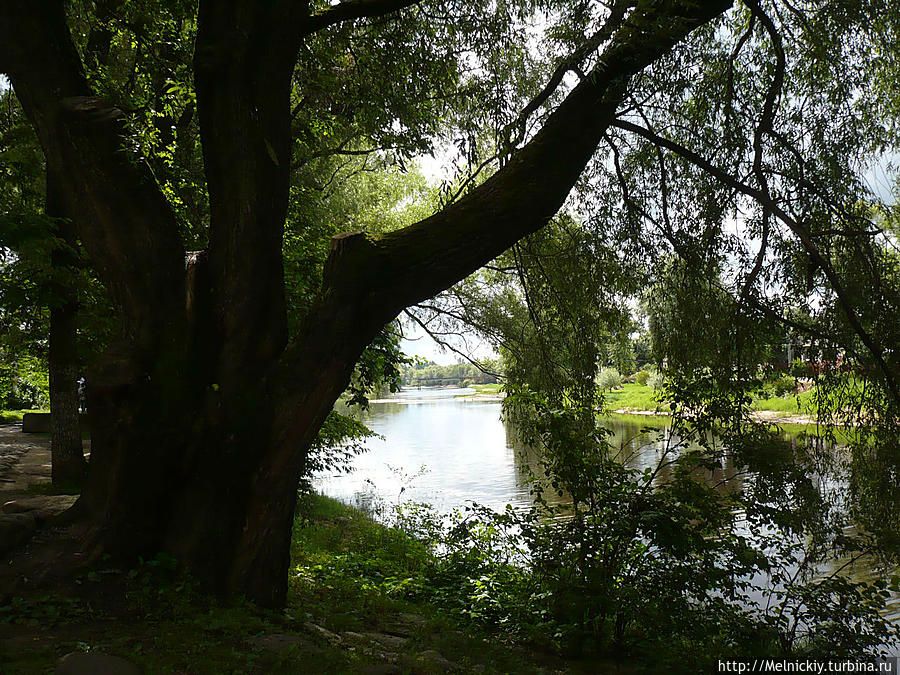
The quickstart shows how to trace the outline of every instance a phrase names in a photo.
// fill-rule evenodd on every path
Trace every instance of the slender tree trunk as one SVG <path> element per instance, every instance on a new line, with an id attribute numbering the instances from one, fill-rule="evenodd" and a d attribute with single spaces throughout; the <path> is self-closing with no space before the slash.
<path id="1" fill-rule="evenodd" d="M 50 313 L 49 364 L 51 427 L 52 483 L 57 484 L 69 484 L 80 485 L 84 479 L 87 467 L 83 451 L 79 420 L 78 379 L 78 366 L 76 348 L 76 318 L 78 303 L 71 285 L 56 283 L 53 290 L 54 298 Z M 65 219 L 57 183 L 49 170 L 46 177 L 46 215 L 57 218 L 58 236 L 67 246 L 74 246 L 75 238 L 72 223 Z M 58 249 L 52 253 L 52 267 L 63 274 L 71 264 L 72 255 L 70 251 Z"/>

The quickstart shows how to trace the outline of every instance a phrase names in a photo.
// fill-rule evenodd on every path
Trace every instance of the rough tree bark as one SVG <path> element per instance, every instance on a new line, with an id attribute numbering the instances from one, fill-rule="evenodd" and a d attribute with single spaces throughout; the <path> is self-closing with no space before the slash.
<path id="1" fill-rule="evenodd" d="M 93 96 L 68 33 L 61 0 L 9 0 L 0 6 L 0 71 L 6 71 L 41 140 L 49 166 L 59 174 L 67 212 L 75 214 L 78 233 L 122 316 L 123 336 L 91 373 L 92 458 L 88 481 L 76 508 L 85 525 L 85 551 L 123 556 L 170 551 L 219 592 L 244 594 L 266 606 L 283 603 L 297 483 L 312 441 L 348 380 L 356 360 L 381 327 L 407 306 L 447 288 L 546 223 L 559 207 L 594 152 L 634 76 L 694 30 L 728 9 L 730 1 L 649 0 L 639 3 L 606 47 L 598 64 L 548 119 L 542 130 L 488 181 L 433 217 L 377 240 L 356 232 L 334 238 L 319 297 L 299 334 L 287 340 L 280 250 L 287 203 L 290 158 L 289 95 L 296 54 L 305 34 L 345 20 L 382 14 L 413 3 L 407 0 L 349 0 L 310 17 L 307 4 L 296 0 L 201 0 L 194 66 L 198 107 L 211 210 L 210 248 L 185 259 L 172 213 L 145 167 L 126 159 L 119 112 Z"/>
<path id="2" fill-rule="evenodd" d="M 76 319 L 78 303 L 73 290 L 58 282 L 53 287 L 53 304 L 50 311 L 49 358 L 49 374 L 51 421 L 51 477 L 54 484 L 80 485 L 86 476 L 87 464 L 84 455 L 79 420 L 78 379 L 78 366 L 76 348 Z M 75 240 L 72 222 L 64 217 L 58 193 L 57 182 L 52 174 L 47 172 L 45 206 L 46 215 L 58 219 L 57 236 L 68 246 L 74 246 Z M 54 269 L 62 271 L 71 268 L 72 256 L 71 251 L 60 248 L 51 253 L 51 262 Z"/>

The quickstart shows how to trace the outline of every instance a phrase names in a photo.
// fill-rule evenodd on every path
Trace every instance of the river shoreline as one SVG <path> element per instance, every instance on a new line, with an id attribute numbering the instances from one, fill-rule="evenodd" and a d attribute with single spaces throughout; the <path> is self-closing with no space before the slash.
<path id="1" fill-rule="evenodd" d="M 752 421 L 764 424 L 811 426 L 818 426 L 815 418 L 805 414 L 771 410 L 760 410 L 751 412 L 750 417 Z M 614 415 L 655 417 L 666 418 L 671 417 L 672 413 L 668 410 L 622 407 L 609 410 L 608 413 Z M 474 392 L 470 394 L 457 394 L 452 397 L 456 400 L 466 402 L 501 402 L 506 396 L 505 392 L 489 393 Z M 370 401 L 372 403 L 391 403 L 410 404 L 432 402 L 435 398 L 424 396 L 423 397 L 395 398 L 383 398 Z M 420 390 L 427 391 L 437 391 L 454 388 L 435 387 L 429 388 L 403 389 L 407 393 Z"/>
<path id="2" fill-rule="evenodd" d="M 752 421 L 765 424 L 787 424 L 807 426 L 817 426 L 818 422 L 813 418 L 807 415 L 786 413 L 777 411 L 754 411 L 749 414 Z M 621 408 L 608 411 L 613 415 L 636 416 L 661 417 L 667 418 L 672 416 L 671 412 L 667 411 L 634 409 L 628 408 Z"/>

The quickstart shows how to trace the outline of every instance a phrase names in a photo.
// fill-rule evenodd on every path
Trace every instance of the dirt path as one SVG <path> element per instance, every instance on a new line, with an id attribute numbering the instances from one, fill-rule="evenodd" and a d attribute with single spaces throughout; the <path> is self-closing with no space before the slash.
<path id="1" fill-rule="evenodd" d="M 21 430 L 21 423 L 0 426 L 0 505 L 14 497 L 28 492 L 30 486 L 36 483 L 49 482 L 51 477 L 51 457 L 49 445 L 50 441 L 48 434 L 24 434 Z"/>
<path id="2" fill-rule="evenodd" d="M 49 494 L 51 482 L 51 461 L 50 440 L 48 434 L 26 434 L 21 431 L 21 423 L 0 426 L 0 559 L 22 550 L 22 546 L 32 538 L 39 529 L 72 505 L 78 497 L 68 494 Z"/>

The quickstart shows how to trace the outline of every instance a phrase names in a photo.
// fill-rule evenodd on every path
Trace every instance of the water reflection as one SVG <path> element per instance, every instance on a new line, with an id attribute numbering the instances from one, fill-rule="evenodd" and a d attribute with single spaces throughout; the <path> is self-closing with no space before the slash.
<path id="1" fill-rule="evenodd" d="M 521 510 L 533 505 L 529 476 L 541 476 L 540 453 L 519 443 L 514 430 L 501 421 L 501 402 L 458 397 L 472 391 L 463 389 L 407 390 L 384 402 L 373 402 L 363 421 L 380 436 L 367 441 L 369 452 L 354 458 L 354 473 L 318 476 L 314 483 L 319 492 L 368 509 L 410 500 L 429 503 L 443 513 L 473 502 L 501 511 L 508 504 Z M 611 418 L 609 443 L 625 465 L 639 471 L 656 471 L 655 485 L 669 481 L 673 467 L 664 462 L 686 449 L 665 419 L 649 417 Z M 814 436 L 791 434 L 784 443 L 770 444 L 768 462 L 775 468 L 792 465 L 797 457 L 805 461 L 809 488 L 822 495 L 822 507 L 846 513 L 846 481 L 835 478 L 828 464 L 840 459 L 839 451 L 822 452 L 822 440 Z M 772 488 L 759 475 L 746 472 L 745 463 L 724 452 L 721 466 L 701 471 L 704 479 L 722 493 L 743 490 L 763 491 Z M 862 580 L 874 576 L 871 561 L 862 560 L 852 565 L 853 576 Z M 820 572 L 826 575 L 847 562 L 836 559 L 828 562 Z M 568 497 L 545 492 L 544 496 L 549 502 L 566 503 Z M 900 617 L 900 598 L 891 599 L 891 616 Z"/>
<path id="2" fill-rule="evenodd" d="M 515 449 L 507 440 L 508 432 L 500 420 L 500 402 L 462 399 L 455 396 L 473 392 L 465 389 L 441 389 L 437 390 L 412 390 L 401 392 L 390 402 L 373 403 L 362 421 L 382 438 L 371 438 L 366 444 L 370 451 L 354 459 L 354 472 L 348 475 L 324 475 L 317 477 L 315 484 L 321 492 L 350 503 L 371 502 L 375 497 L 392 504 L 402 499 L 429 502 L 442 511 L 449 511 L 471 500 L 500 510 L 508 503 L 522 507 L 531 504 L 529 488 L 523 481 Z"/>
<path id="3" fill-rule="evenodd" d="M 498 509 L 510 504 L 515 508 L 529 508 L 533 503 L 529 478 L 542 475 L 539 451 L 522 444 L 511 426 L 501 420 L 500 401 L 467 398 L 473 389 L 406 389 L 388 399 L 372 403 L 362 421 L 379 436 L 367 441 L 368 452 L 355 458 L 351 474 L 319 474 L 314 484 L 320 492 L 349 503 L 365 505 L 379 499 L 387 504 L 410 500 L 428 502 L 445 512 L 471 501 Z M 640 472 L 657 471 L 654 485 L 669 481 L 673 468 L 667 462 L 687 447 L 670 428 L 667 419 L 649 416 L 618 416 L 608 420 L 609 442 L 617 458 L 627 466 Z M 721 466 L 701 474 L 705 481 L 723 493 L 743 489 L 747 476 L 731 454 L 725 452 Z M 821 442 L 814 437 L 807 437 L 806 443 Z M 791 441 L 796 449 L 796 434 Z"/>

